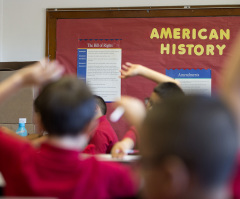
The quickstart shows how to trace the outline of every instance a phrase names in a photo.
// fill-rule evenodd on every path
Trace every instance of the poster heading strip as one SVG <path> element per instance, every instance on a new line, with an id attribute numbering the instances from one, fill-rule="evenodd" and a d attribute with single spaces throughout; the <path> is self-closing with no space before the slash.
<path id="1" fill-rule="evenodd" d="M 192 78 L 190 79 L 195 78 L 211 78 L 211 69 L 179 69 L 181 70 L 177 69 L 170 69 L 168 70 L 167 68 L 166 72 L 166 76 L 167 75 L 175 79 L 180 78 Z"/>
<path id="2" fill-rule="evenodd" d="M 78 45 L 78 49 L 92 49 L 90 48 L 97 49 L 104 49 L 108 48 L 115 49 L 119 49 L 121 48 L 120 44 L 121 44 L 122 39 L 79 39 Z"/>

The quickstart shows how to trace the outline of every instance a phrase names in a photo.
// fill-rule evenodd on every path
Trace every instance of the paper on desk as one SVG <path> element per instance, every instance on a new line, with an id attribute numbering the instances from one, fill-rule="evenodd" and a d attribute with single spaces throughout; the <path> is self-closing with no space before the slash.
<path id="1" fill-rule="evenodd" d="M 119 158 L 113 158 L 111 154 L 101 154 L 93 155 L 85 154 L 81 154 L 81 158 L 85 159 L 86 158 L 94 156 L 94 157 L 100 161 L 104 161 L 119 162 L 132 162 L 136 161 L 140 159 L 140 155 L 126 155 L 122 158 L 121 159 Z"/>

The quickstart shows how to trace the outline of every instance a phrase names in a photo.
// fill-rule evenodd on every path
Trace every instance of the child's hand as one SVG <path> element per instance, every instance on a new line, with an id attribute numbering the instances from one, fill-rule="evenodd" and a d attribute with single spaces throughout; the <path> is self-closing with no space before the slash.
<path id="1" fill-rule="evenodd" d="M 22 69 L 18 71 L 15 75 L 20 78 L 20 82 L 21 81 L 23 85 L 32 85 L 39 86 L 48 82 L 56 80 L 60 78 L 64 72 L 64 67 L 56 61 L 52 61 L 48 63 L 45 59 L 44 61 L 40 62 L 38 62 L 28 67 Z"/>
<path id="2" fill-rule="evenodd" d="M 115 158 L 123 158 L 126 154 L 127 156 L 127 150 L 129 150 L 133 148 L 134 144 L 133 140 L 132 140 L 129 138 L 124 138 L 123 140 L 116 143 L 113 147 L 111 151 L 112 157 Z"/>
<path id="3" fill-rule="evenodd" d="M 140 74 L 145 67 L 141 65 L 137 64 L 133 64 L 128 62 L 126 62 L 125 65 L 122 65 L 122 68 L 120 72 L 121 72 L 121 76 L 120 76 L 122 79 L 134 76 L 140 75 Z"/>

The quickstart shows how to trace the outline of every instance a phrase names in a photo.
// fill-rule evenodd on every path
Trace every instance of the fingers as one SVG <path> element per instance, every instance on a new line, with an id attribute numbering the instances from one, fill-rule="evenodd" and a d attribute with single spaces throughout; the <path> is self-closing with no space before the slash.
<path id="1" fill-rule="evenodd" d="M 122 68 L 126 70 L 130 69 L 129 68 L 128 66 L 124 65 L 122 65 Z"/>
<path id="2" fill-rule="evenodd" d="M 65 70 L 63 66 L 64 65 L 62 65 L 57 61 L 52 61 L 48 64 L 47 64 L 45 72 L 46 74 L 49 78 L 49 80 L 55 81 L 56 80 L 60 78 L 63 74 Z"/>
<path id="3" fill-rule="evenodd" d="M 121 77 L 122 78 L 126 78 L 127 72 L 123 70 L 120 70 L 121 74 L 120 78 Z"/>
<path id="4" fill-rule="evenodd" d="M 128 66 L 134 65 L 132 63 L 128 62 L 124 63 Z"/>
<path id="5" fill-rule="evenodd" d="M 41 67 L 38 72 L 40 76 L 40 73 L 42 78 L 38 80 L 36 79 L 37 82 L 35 83 L 40 84 L 44 84 L 50 81 L 55 81 L 57 80 L 63 75 L 64 71 L 64 67 L 59 62 L 54 60 L 54 61 L 49 62 L 48 63 L 46 59 L 40 62 L 41 66 Z"/>
<path id="6" fill-rule="evenodd" d="M 45 58 L 41 60 L 40 63 L 43 68 L 45 68 L 47 63 L 48 63 L 48 60 L 49 59 Z"/>
<path id="7" fill-rule="evenodd" d="M 117 146 L 113 148 L 111 152 L 113 158 L 118 158 L 122 159 L 125 155 L 127 155 L 121 147 Z"/>
<path id="8" fill-rule="evenodd" d="M 125 155 L 128 155 L 123 152 L 117 152 L 119 153 L 115 153 L 112 157 L 114 158 L 123 159 Z"/>

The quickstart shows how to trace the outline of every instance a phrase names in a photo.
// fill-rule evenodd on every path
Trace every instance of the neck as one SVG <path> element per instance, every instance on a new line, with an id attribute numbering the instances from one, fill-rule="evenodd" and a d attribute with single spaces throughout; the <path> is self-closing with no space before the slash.
<path id="1" fill-rule="evenodd" d="M 104 115 L 100 112 L 97 112 L 95 115 L 95 119 L 98 119 Z"/>
<path id="2" fill-rule="evenodd" d="M 51 136 L 48 138 L 48 142 L 53 145 L 58 146 L 56 147 L 63 148 L 69 150 L 74 150 L 81 151 L 85 148 L 88 143 L 88 139 L 89 140 L 88 136 L 84 134 L 81 134 L 77 136 L 69 136 L 59 137 Z"/>
<path id="3" fill-rule="evenodd" d="M 184 196 L 183 195 L 182 199 L 230 199 L 230 195 L 228 189 L 223 187 L 219 188 L 217 188 L 212 190 L 198 189 L 194 189 L 189 192 Z"/>

